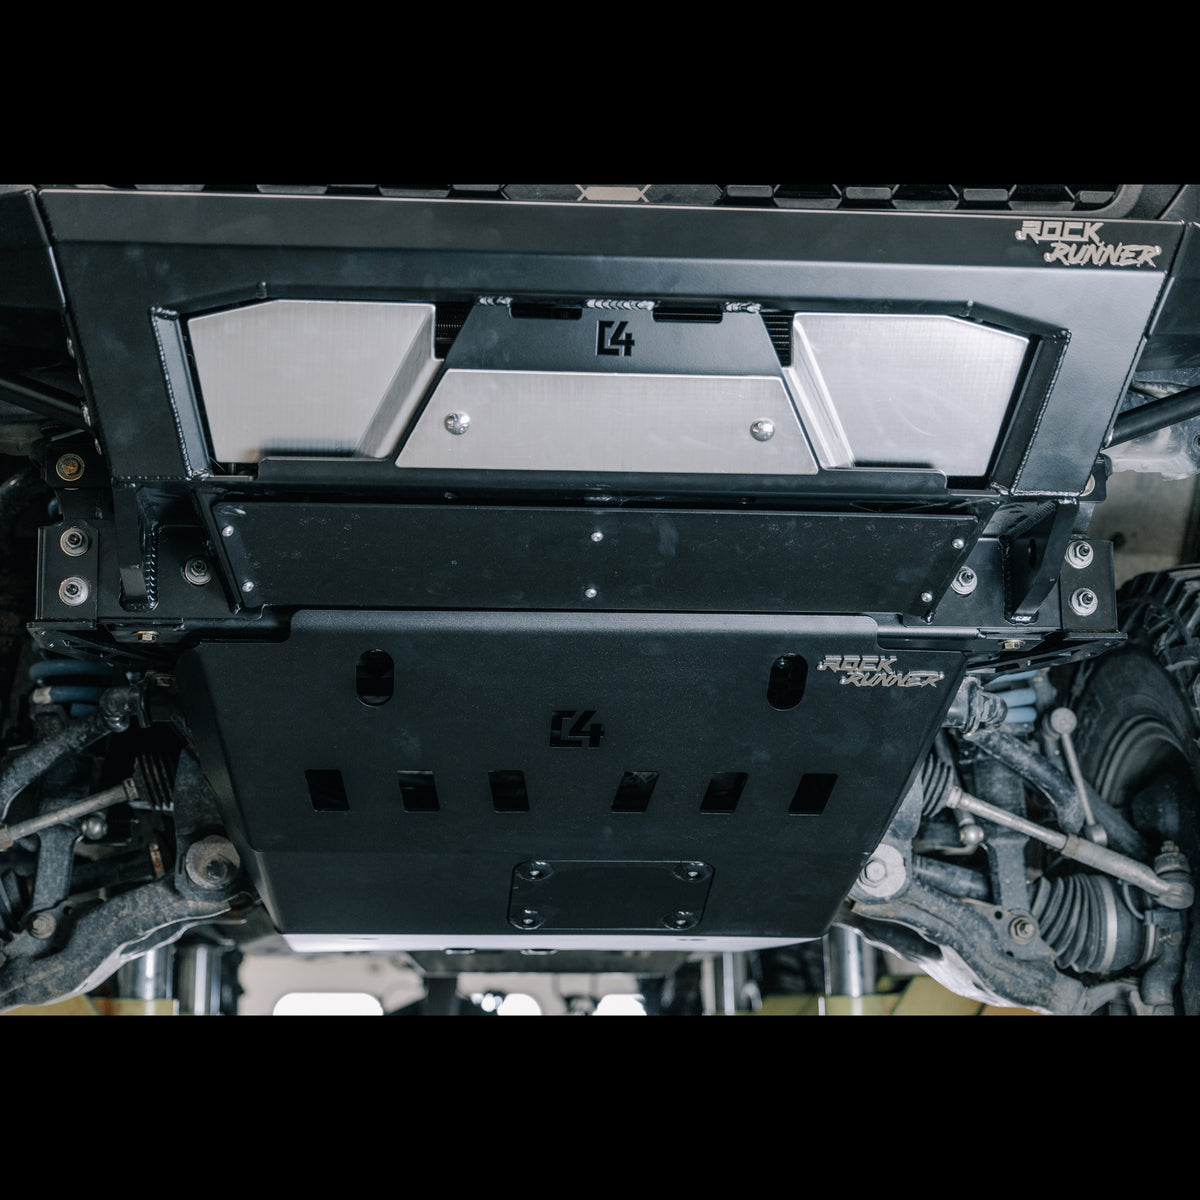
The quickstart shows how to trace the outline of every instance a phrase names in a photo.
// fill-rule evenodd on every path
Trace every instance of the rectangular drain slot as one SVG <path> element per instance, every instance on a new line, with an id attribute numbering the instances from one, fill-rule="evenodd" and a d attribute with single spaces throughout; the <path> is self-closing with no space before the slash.
<path id="1" fill-rule="evenodd" d="M 612 804 L 612 812 L 645 812 L 658 778 L 658 771 L 625 771 L 622 777 Z"/>
<path id="2" fill-rule="evenodd" d="M 726 772 L 716 774 L 712 777 L 701 806 L 701 813 L 732 813 L 735 809 L 748 778 L 747 772 Z"/>
<path id="3" fill-rule="evenodd" d="M 397 772 L 398 783 L 404 810 L 410 812 L 429 812 L 440 810 L 433 771 L 412 770 Z"/>
<path id="4" fill-rule="evenodd" d="M 304 771 L 313 809 L 317 811 L 349 811 L 349 804 L 344 783 L 340 770 L 328 769 L 313 769 Z"/>
<path id="5" fill-rule="evenodd" d="M 789 807 L 789 813 L 793 815 L 820 815 L 824 811 L 838 777 L 837 774 L 821 773 L 813 773 L 803 775 Z"/>
<path id="6" fill-rule="evenodd" d="M 489 782 L 491 790 L 494 810 L 498 812 L 523 812 L 529 810 L 529 803 L 524 774 L 519 770 L 501 770 L 489 772 Z"/>

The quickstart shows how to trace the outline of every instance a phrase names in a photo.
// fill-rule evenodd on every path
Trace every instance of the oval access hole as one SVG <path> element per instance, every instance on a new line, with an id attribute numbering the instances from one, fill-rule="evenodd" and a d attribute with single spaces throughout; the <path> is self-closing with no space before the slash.
<path id="1" fill-rule="evenodd" d="M 370 650 L 360 656 L 356 669 L 356 692 L 360 701 L 368 706 L 379 706 L 391 699 L 394 691 L 394 664 L 390 655 L 380 650 Z"/>
<path id="2" fill-rule="evenodd" d="M 785 654 L 775 659 L 772 665 L 767 686 L 767 701 L 776 710 L 787 710 L 796 707 L 803 697 L 808 671 L 806 659 L 796 654 Z"/>

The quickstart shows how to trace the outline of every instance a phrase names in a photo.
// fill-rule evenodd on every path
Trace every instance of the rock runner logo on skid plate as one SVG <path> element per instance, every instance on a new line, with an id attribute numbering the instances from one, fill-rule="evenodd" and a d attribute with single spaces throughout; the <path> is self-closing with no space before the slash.
<path id="1" fill-rule="evenodd" d="M 895 671 L 892 666 L 896 661 L 896 656 L 869 655 L 835 655 L 825 655 L 817 670 L 841 673 L 839 684 L 851 684 L 858 687 L 889 687 L 916 688 L 937 685 L 944 677 L 944 672 L 928 670 Z"/>
<path id="2" fill-rule="evenodd" d="M 1061 262 L 1068 265 L 1088 265 L 1126 267 L 1156 266 L 1155 258 L 1163 251 L 1160 245 L 1113 243 L 1101 240 L 1099 233 L 1105 222 L 1098 221 L 1053 219 L 1026 219 L 1014 234 L 1017 241 L 1031 241 L 1037 244 L 1048 242 L 1051 247 L 1041 255 L 1046 263 Z"/>

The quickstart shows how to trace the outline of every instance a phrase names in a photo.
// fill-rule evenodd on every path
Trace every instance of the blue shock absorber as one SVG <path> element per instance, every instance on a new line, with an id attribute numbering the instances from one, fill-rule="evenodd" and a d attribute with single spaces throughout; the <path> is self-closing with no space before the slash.
<path id="1" fill-rule="evenodd" d="M 100 697 L 108 688 L 125 682 L 125 677 L 119 669 L 107 665 L 69 659 L 49 659 L 36 662 L 29 667 L 29 677 L 36 687 L 49 687 L 50 702 L 67 705 L 69 717 L 78 717 L 96 710 Z"/>

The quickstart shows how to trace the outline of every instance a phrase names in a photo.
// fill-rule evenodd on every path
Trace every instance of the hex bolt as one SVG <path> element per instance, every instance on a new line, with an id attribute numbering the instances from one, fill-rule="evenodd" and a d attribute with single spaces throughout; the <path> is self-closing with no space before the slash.
<path id="1" fill-rule="evenodd" d="M 1009 932 L 1012 939 L 1019 943 L 1027 943 L 1037 936 L 1037 925 L 1032 919 L 1025 917 L 1017 917 L 1010 923 Z"/>
<path id="2" fill-rule="evenodd" d="M 960 537 L 957 537 L 953 539 L 951 544 L 953 549 L 960 551 L 965 548 L 965 543 L 964 539 Z"/>
<path id="3" fill-rule="evenodd" d="M 685 882 L 697 882 L 708 878 L 712 871 L 704 862 L 682 862 L 672 871 L 675 877 Z"/>
<path id="4" fill-rule="evenodd" d="M 77 606 L 85 603 L 89 595 L 89 587 L 86 581 L 79 576 L 65 578 L 60 584 L 58 594 L 61 601 L 68 606 Z"/>
<path id="5" fill-rule="evenodd" d="M 186 581 L 194 586 L 203 586 L 209 583 L 212 578 L 211 567 L 207 559 L 201 556 L 195 556 L 186 562 L 183 569 L 183 574 Z"/>
<path id="6" fill-rule="evenodd" d="M 1071 595 L 1069 601 L 1072 611 L 1082 617 L 1091 615 L 1097 610 L 1099 601 L 1096 593 L 1089 588 L 1084 587 L 1076 589 Z"/>
<path id="7" fill-rule="evenodd" d="M 86 531 L 78 527 L 70 527 L 64 531 L 60 537 L 60 547 L 65 554 L 74 557 L 80 556 L 86 553 L 90 547 L 90 538 Z"/>
<path id="8" fill-rule="evenodd" d="M 189 846 L 184 858 L 184 869 L 188 879 L 198 887 L 211 890 L 223 889 L 233 881 L 240 867 L 240 857 L 236 849 L 228 839 L 214 835 L 202 839 Z"/>
<path id="9" fill-rule="evenodd" d="M 215 886 L 223 886 L 232 878 L 233 872 L 232 866 L 227 860 L 220 858 L 214 858 L 205 864 L 203 871 L 205 878 Z"/>
<path id="10" fill-rule="evenodd" d="M 227 538 L 232 536 L 234 532 L 234 527 L 228 524 L 222 527 L 221 532 L 222 536 Z"/>
<path id="11" fill-rule="evenodd" d="M 878 884 L 887 876 L 887 866 L 883 861 L 877 858 L 871 858 L 865 865 L 862 871 L 863 878 L 869 883 Z"/>
<path id="12" fill-rule="evenodd" d="M 924 591 L 920 595 L 921 602 L 925 604 L 929 604 L 933 602 L 934 597 L 932 592 Z"/>
<path id="13" fill-rule="evenodd" d="M 51 913 L 42 912 L 35 915 L 30 923 L 29 932 L 37 939 L 44 940 L 52 937 L 57 927 L 57 921 Z"/>
<path id="14" fill-rule="evenodd" d="M 664 923 L 668 928 L 684 929 L 692 927 L 696 924 L 698 919 L 697 915 L 693 912 L 679 910 L 662 919 Z"/>
<path id="15" fill-rule="evenodd" d="M 543 881 L 549 878 L 554 872 L 549 862 L 538 860 L 522 864 L 517 870 L 518 876 L 529 881 Z"/>
<path id="16" fill-rule="evenodd" d="M 84 461 L 78 454 L 68 453 L 59 457 L 56 463 L 56 472 L 61 479 L 67 482 L 76 482 L 84 475 L 85 466 Z"/>
<path id="17" fill-rule="evenodd" d="M 600 531 L 593 531 L 590 536 L 592 541 L 598 543 L 604 539 L 604 534 Z"/>
<path id="18" fill-rule="evenodd" d="M 241 586 L 241 590 L 245 593 L 249 593 L 253 591 L 255 587 L 254 582 L 247 580 Z"/>
<path id="19" fill-rule="evenodd" d="M 1091 564 L 1094 556 L 1093 549 L 1088 541 L 1074 540 L 1068 546 L 1065 557 L 1069 565 L 1078 569 L 1085 568 Z"/>
<path id="20" fill-rule="evenodd" d="M 761 442 L 765 442 L 771 439 L 774 435 L 776 431 L 774 423 L 767 419 L 762 419 L 754 422 L 750 427 L 750 432 L 753 438 Z"/>
<path id="21" fill-rule="evenodd" d="M 536 910 L 528 909 L 523 909 L 517 916 L 516 923 L 523 928 L 530 929 L 537 928 L 543 924 L 545 919 L 543 915 Z"/>
<path id="22" fill-rule="evenodd" d="M 462 412 L 455 412 L 447 415 L 444 420 L 444 426 L 452 435 L 464 435 L 468 430 L 472 421 L 468 413 Z"/>
<path id="23" fill-rule="evenodd" d="M 584 596 L 588 599 L 595 599 L 599 593 L 595 587 L 588 587 L 584 592 Z"/>
<path id="24" fill-rule="evenodd" d="M 952 583 L 952 588 L 957 594 L 966 596 L 972 594 L 978 585 L 978 575 L 969 567 L 965 566 L 960 569 Z"/>

